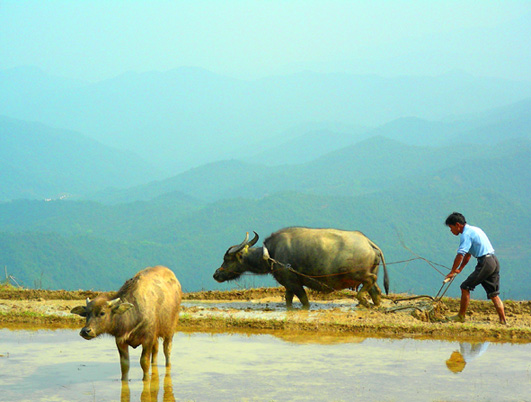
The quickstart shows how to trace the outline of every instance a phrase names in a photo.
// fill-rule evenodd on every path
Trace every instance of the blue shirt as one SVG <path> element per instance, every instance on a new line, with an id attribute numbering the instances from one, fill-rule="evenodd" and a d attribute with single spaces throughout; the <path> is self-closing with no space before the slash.
<path id="1" fill-rule="evenodd" d="M 461 235 L 460 244 L 457 253 L 463 255 L 469 253 L 473 256 L 477 258 L 489 254 L 494 254 L 494 250 L 487 236 L 480 228 L 472 226 L 466 224 Z"/>

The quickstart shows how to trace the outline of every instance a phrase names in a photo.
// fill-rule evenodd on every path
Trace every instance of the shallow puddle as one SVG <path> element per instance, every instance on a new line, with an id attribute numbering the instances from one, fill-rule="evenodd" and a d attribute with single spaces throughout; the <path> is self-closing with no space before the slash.
<path id="1" fill-rule="evenodd" d="M 104 337 L 89 341 L 82 339 L 76 330 L 11 331 L 4 329 L 0 331 L 0 400 L 5 401 L 296 401 L 472 401 L 529 401 L 531 397 L 531 344 L 509 344 L 487 343 L 474 345 L 455 342 L 434 341 L 367 339 L 345 336 L 312 337 L 293 334 L 268 335 L 177 333 L 174 339 L 171 370 L 166 372 L 162 354 L 151 381 L 143 383 L 139 362 L 140 348 L 131 351 L 130 382 L 121 384 L 117 349 L 112 338 Z"/>

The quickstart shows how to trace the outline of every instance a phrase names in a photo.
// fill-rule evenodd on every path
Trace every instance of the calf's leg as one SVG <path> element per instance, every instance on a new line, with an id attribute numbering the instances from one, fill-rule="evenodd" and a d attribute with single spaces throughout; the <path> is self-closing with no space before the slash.
<path id="1" fill-rule="evenodd" d="M 151 352 L 153 347 L 153 343 L 151 341 L 143 344 L 142 345 L 142 350 L 140 360 L 140 364 L 142 368 L 143 372 L 143 381 L 145 381 L 149 379 L 149 372 L 150 364 Z"/>
<path id="2" fill-rule="evenodd" d="M 164 338 L 163 343 L 163 349 L 165 357 L 166 366 L 167 368 L 171 367 L 170 355 L 171 353 L 172 344 L 172 340 L 173 336 L 169 336 Z"/>
<path id="3" fill-rule="evenodd" d="M 157 363 L 157 359 L 158 355 L 159 343 L 157 338 L 153 344 L 151 354 L 151 363 L 152 365 L 156 365 Z"/>
<path id="4" fill-rule="evenodd" d="M 116 342 L 120 358 L 121 376 L 121 380 L 123 381 L 127 381 L 128 379 L 128 374 L 130 365 L 128 345 L 125 343 L 121 343 L 117 341 Z"/>

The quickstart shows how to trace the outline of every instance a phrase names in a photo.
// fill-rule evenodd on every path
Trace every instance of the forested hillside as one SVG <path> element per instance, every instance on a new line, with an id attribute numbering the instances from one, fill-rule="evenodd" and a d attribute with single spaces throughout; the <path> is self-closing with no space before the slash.
<path id="1" fill-rule="evenodd" d="M 452 149 L 409 146 L 381 138 L 374 138 L 307 164 L 268 169 L 237 162 L 225 163 L 226 171 L 208 166 L 164 182 L 153 183 L 147 192 L 157 196 L 140 201 L 109 204 L 84 201 L 16 201 L 0 204 L 0 259 L 10 273 L 27 286 L 41 285 L 46 288 L 88 288 L 106 290 L 116 288 L 126 278 L 145 266 L 165 264 L 175 271 L 187 291 L 264 284 L 257 276 L 245 276 L 241 284 L 218 284 L 211 278 L 228 247 L 242 241 L 246 231 L 257 231 L 262 239 L 284 226 L 332 227 L 362 231 L 383 248 L 389 267 L 392 292 L 437 293 L 443 276 L 423 260 L 393 264 L 419 255 L 448 267 L 452 262 L 458 241 L 443 224 L 446 215 L 455 210 L 465 213 L 470 223 L 480 226 L 488 233 L 502 262 L 502 296 L 518 299 L 529 298 L 528 284 L 531 274 L 524 267 L 531 256 L 528 245 L 531 238 L 529 140 L 513 140 L 497 146 L 476 147 L 461 145 L 455 153 Z M 449 294 L 458 294 L 458 285 Z M 476 297 L 485 297 L 479 289 Z"/>

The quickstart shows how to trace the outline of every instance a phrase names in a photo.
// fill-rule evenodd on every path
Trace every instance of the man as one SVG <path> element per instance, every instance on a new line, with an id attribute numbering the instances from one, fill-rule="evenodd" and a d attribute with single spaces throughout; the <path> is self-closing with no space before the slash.
<path id="1" fill-rule="evenodd" d="M 459 247 L 451 271 L 446 277 L 448 280 L 460 273 L 467 264 L 473 255 L 477 260 L 477 264 L 475 269 L 465 281 L 461 285 L 461 298 L 459 314 L 449 319 L 452 321 L 464 322 L 467 308 L 470 301 L 470 292 L 474 290 L 477 285 L 481 284 L 485 290 L 488 298 L 492 301 L 499 316 L 500 323 L 506 324 L 506 320 L 505 316 L 503 303 L 499 297 L 499 262 L 497 258 L 494 254 L 494 250 L 486 234 L 479 228 L 467 224 L 464 216 L 458 212 L 454 212 L 446 219 L 445 223 L 450 229 L 455 236 L 461 235 Z"/>

